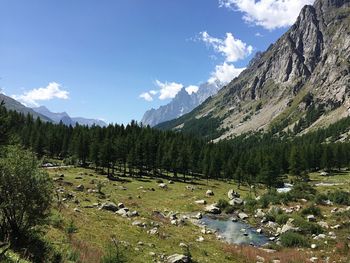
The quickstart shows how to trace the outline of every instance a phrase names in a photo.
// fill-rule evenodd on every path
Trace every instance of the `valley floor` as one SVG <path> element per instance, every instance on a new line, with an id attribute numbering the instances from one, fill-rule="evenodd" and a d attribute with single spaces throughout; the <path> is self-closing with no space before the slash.
<path id="1" fill-rule="evenodd" d="M 185 182 L 172 178 L 162 179 L 167 187 L 162 189 L 159 185 L 162 181 L 145 177 L 139 178 L 119 177 L 119 181 L 112 181 L 90 169 L 76 168 L 47 169 L 54 182 L 57 194 L 53 209 L 50 226 L 46 230 L 46 238 L 64 255 L 66 262 L 99 262 L 102 256 L 110 245 L 112 237 L 118 241 L 120 250 L 127 258 L 129 262 L 165 262 L 168 256 L 174 254 L 184 254 L 184 249 L 179 243 L 183 243 L 188 246 L 194 262 L 263 262 L 262 257 L 267 262 L 304 262 L 309 262 L 313 258 L 314 262 L 346 262 L 349 252 L 346 248 L 342 249 L 339 239 L 344 241 L 350 234 L 350 229 L 345 229 L 349 222 L 344 222 L 344 217 L 335 216 L 331 211 L 336 206 L 320 206 L 325 221 L 330 225 L 340 224 L 339 229 L 327 230 L 336 232 L 339 240 L 328 240 L 325 245 L 324 240 L 312 242 L 317 244 L 317 249 L 305 248 L 279 248 L 274 252 L 248 246 L 229 245 L 217 239 L 215 234 L 203 234 L 200 228 L 191 223 L 189 219 L 174 226 L 167 215 L 176 213 L 178 218 L 185 214 L 203 212 L 205 205 L 195 204 L 196 200 L 205 199 L 208 205 L 214 203 L 221 199 L 228 199 L 227 192 L 231 189 L 238 191 L 243 199 L 249 196 L 255 197 L 246 186 L 238 190 L 234 183 L 214 180 L 196 180 Z M 311 174 L 311 184 L 324 183 L 316 186 L 319 191 L 326 192 L 333 189 L 350 190 L 350 176 L 347 172 L 330 177 L 322 177 L 317 174 Z M 111 211 L 101 209 L 102 205 L 110 202 L 121 203 L 131 211 L 137 211 L 138 216 L 124 217 Z M 213 196 L 205 195 L 208 188 L 214 192 Z M 254 218 L 254 214 L 249 214 L 251 223 L 257 222 Z M 256 195 L 261 195 L 266 191 L 258 188 Z M 306 207 L 308 203 L 300 203 L 301 207 Z M 204 241 L 197 241 L 200 236 L 204 237 Z M 174 182 L 168 184 L 170 179 Z"/>

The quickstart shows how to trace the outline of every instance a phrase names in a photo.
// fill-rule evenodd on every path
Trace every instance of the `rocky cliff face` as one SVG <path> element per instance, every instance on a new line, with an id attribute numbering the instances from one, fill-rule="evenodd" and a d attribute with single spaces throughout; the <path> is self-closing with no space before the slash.
<path id="1" fill-rule="evenodd" d="M 217 91 L 223 86 L 217 83 L 205 83 L 200 85 L 199 89 L 196 93 L 188 94 L 184 87 L 172 101 L 167 104 L 156 109 L 152 109 L 147 111 L 144 115 L 141 121 L 144 125 L 150 125 L 151 127 L 155 126 L 160 123 L 177 118 L 189 112 L 203 102 L 209 97 L 217 93 Z"/>
<path id="2" fill-rule="evenodd" d="M 200 110 L 186 118 L 182 118 L 182 123 L 167 124 L 168 128 L 182 128 L 190 119 L 208 117 L 221 120 L 221 126 L 217 128 L 224 131 L 221 138 L 225 138 L 250 131 L 274 129 L 278 131 L 292 129 L 299 124 L 300 120 L 306 117 L 311 110 L 317 113 L 308 124 L 303 126 L 301 132 L 305 132 L 315 127 L 328 124 L 348 115 L 350 105 L 350 0 L 317 0 L 313 6 L 306 6 L 302 9 L 296 22 L 275 44 L 270 46 L 264 53 L 259 53 L 251 62 L 245 71 L 224 88 L 211 100 L 202 105 Z"/>

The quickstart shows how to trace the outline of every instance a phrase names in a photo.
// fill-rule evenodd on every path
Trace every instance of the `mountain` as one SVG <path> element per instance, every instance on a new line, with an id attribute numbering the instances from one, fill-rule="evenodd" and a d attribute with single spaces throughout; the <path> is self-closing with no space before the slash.
<path id="1" fill-rule="evenodd" d="M 167 104 L 156 109 L 151 108 L 153 109 L 146 111 L 141 121 L 145 125 L 149 125 L 152 127 L 160 123 L 177 118 L 189 112 L 199 105 L 203 102 L 209 97 L 217 93 L 222 86 L 221 84 L 217 83 L 211 83 L 207 82 L 200 85 L 198 91 L 195 93 L 190 94 L 183 88 L 175 97 L 172 101 Z"/>
<path id="2" fill-rule="evenodd" d="M 48 117 L 39 113 L 35 112 L 34 110 L 30 108 L 25 106 L 19 102 L 12 98 L 0 93 L 0 102 L 2 102 L 2 100 L 5 104 L 5 107 L 9 110 L 14 110 L 16 111 L 27 115 L 28 114 L 32 115 L 35 118 L 40 118 L 44 121 L 47 121 L 52 122 L 52 120 Z"/>
<path id="3" fill-rule="evenodd" d="M 316 0 L 313 6 L 307 5 L 301 11 L 294 25 L 279 39 L 263 53 L 258 53 L 243 72 L 226 86 L 214 97 L 209 99 L 191 112 L 175 120 L 160 124 L 156 127 L 163 129 L 173 129 L 199 133 L 219 139 L 228 138 L 244 133 L 254 131 L 270 131 L 274 133 L 279 133 L 283 131 L 290 131 L 296 134 L 301 134 L 333 123 L 340 119 L 349 115 L 350 109 L 350 0 Z"/>
<path id="4" fill-rule="evenodd" d="M 85 125 L 90 126 L 94 125 L 103 126 L 107 126 L 107 125 L 104 121 L 95 119 L 88 119 L 80 117 L 70 117 L 66 112 L 58 113 L 54 113 L 52 112 L 44 106 L 39 106 L 41 107 L 34 108 L 32 109 L 36 112 L 49 118 L 58 124 L 61 120 L 65 125 L 70 125 L 74 126 L 77 123 L 81 125 Z"/>

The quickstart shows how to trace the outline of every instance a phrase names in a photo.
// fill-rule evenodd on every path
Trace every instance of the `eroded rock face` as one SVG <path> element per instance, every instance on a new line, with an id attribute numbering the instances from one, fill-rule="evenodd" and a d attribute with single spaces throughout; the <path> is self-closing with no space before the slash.
<path id="1" fill-rule="evenodd" d="M 176 254 L 172 255 L 167 258 L 167 262 L 170 263 L 185 263 L 189 262 L 189 258 L 187 256 L 180 254 Z"/>
<path id="2" fill-rule="evenodd" d="M 183 117 L 183 122 L 187 122 L 192 118 L 201 118 L 209 114 L 214 118 L 219 118 L 223 124 L 217 129 L 228 128 L 221 138 L 254 130 L 267 130 L 271 121 L 284 112 L 288 112 L 287 118 L 293 121 L 292 116 L 305 112 L 311 107 L 317 107 L 321 106 L 331 113 L 336 109 L 341 108 L 328 122 L 332 122 L 349 115 L 350 103 L 350 0 L 316 0 L 313 6 L 308 5 L 302 9 L 296 22 L 277 42 L 269 47 L 265 52 L 257 54 L 245 71 L 241 73 L 239 77 L 235 78 L 214 97 L 209 101 L 204 103 L 194 114 L 189 114 L 187 119 Z M 297 107 L 289 109 L 293 102 Z M 178 121 L 176 125 L 180 127 Z"/>
<path id="3" fill-rule="evenodd" d="M 216 204 L 212 204 L 210 205 L 209 205 L 205 207 L 205 211 L 212 214 L 219 214 L 221 213 L 221 209 L 219 207 L 218 208 Z"/>

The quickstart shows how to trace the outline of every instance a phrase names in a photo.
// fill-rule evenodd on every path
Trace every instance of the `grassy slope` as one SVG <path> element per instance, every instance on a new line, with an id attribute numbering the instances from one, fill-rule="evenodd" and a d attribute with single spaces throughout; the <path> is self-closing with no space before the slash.
<path id="1" fill-rule="evenodd" d="M 81 205 L 77 205 L 72 202 L 66 203 L 66 207 L 61 210 L 66 226 L 71 219 L 78 228 L 77 233 L 72 235 L 72 241 L 62 229 L 50 228 L 47 235 L 49 240 L 53 240 L 56 246 L 64 249 L 69 247 L 71 242 L 81 251 L 81 258 L 96 257 L 83 262 L 94 262 L 102 254 L 112 235 L 116 236 L 118 240 L 127 241 L 131 246 L 127 249 L 128 258 L 135 262 L 151 262 L 152 258 L 148 252 L 169 255 L 183 251 L 179 244 L 183 242 L 190 245 L 190 249 L 193 256 L 198 262 L 212 262 L 219 257 L 221 262 L 238 262 L 230 254 L 223 251 L 224 244 L 216 240 L 214 235 L 205 235 L 205 241 L 201 243 L 195 241 L 201 234 L 199 228 L 189 223 L 184 226 L 174 226 L 167 222 L 152 217 L 152 211 L 157 210 L 162 212 L 169 211 L 184 213 L 200 211 L 204 208 L 193 203 L 199 199 L 206 199 L 209 204 L 221 198 L 227 198 L 227 191 L 232 188 L 232 184 L 216 181 L 210 181 L 209 186 L 205 185 L 206 181 L 196 181 L 196 190 L 190 191 L 185 188 L 186 183 L 178 182 L 170 185 L 168 190 L 159 189 L 158 184 L 153 180 L 144 179 L 140 180 L 133 179 L 129 182 L 108 182 L 104 177 L 95 175 L 91 176 L 85 175 L 79 180 L 74 178 L 81 172 L 91 173 L 92 170 L 74 169 L 59 171 L 49 171 L 53 177 L 57 172 L 66 174 L 64 180 L 73 183 L 74 187 L 79 184 L 84 184 L 85 192 L 74 192 Z M 95 208 L 82 208 L 97 201 L 102 203 L 108 200 L 118 203 L 122 202 L 131 210 L 136 210 L 141 214 L 137 218 L 129 219 L 118 216 L 111 212 L 99 210 Z M 150 236 L 146 231 L 151 228 L 143 229 L 132 225 L 133 220 L 138 220 L 150 223 L 152 221 L 160 223 L 159 236 Z M 95 189 L 95 185 L 89 183 L 94 179 L 103 181 L 105 185 L 102 190 L 106 195 L 107 199 L 99 199 L 97 193 L 87 194 L 86 188 Z M 215 197 L 205 197 L 206 189 L 213 189 Z M 119 190 L 119 186 L 125 186 L 128 190 Z M 136 246 L 139 241 L 143 242 L 144 246 Z M 82 212 L 73 212 L 77 206 Z M 246 188 L 245 191 L 239 190 L 244 195 L 248 193 Z M 67 190 L 71 191 L 72 187 L 64 186 Z M 145 190 L 154 187 L 155 191 Z M 91 255 L 87 250 L 94 251 Z M 151 248 L 149 243 L 156 246 Z M 141 185 L 145 189 L 138 189 Z M 138 194 L 142 198 L 137 198 Z"/>

